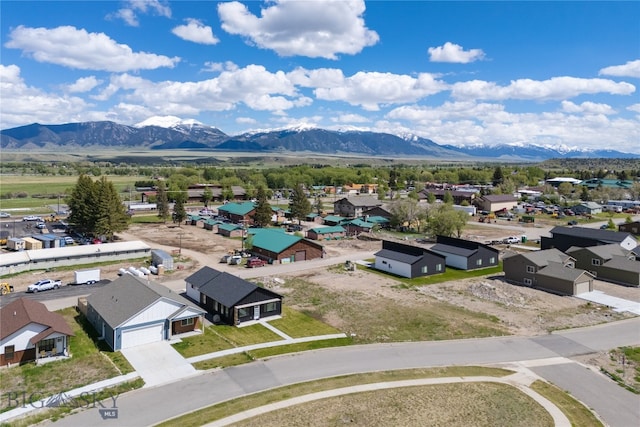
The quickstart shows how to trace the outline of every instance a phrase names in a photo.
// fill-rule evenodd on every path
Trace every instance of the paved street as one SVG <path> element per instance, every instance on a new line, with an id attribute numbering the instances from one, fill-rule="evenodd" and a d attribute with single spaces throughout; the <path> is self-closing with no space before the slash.
<path id="1" fill-rule="evenodd" d="M 119 397 L 117 401 L 118 421 L 111 420 L 113 425 L 134 426 L 147 426 L 219 402 L 246 394 L 289 384 L 337 375 L 384 370 L 438 366 L 480 364 L 497 364 L 542 359 L 561 364 L 534 368 L 536 373 L 552 381 L 562 380 L 560 387 L 579 397 L 590 407 L 609 408 L 602 416 L 610 426 L 640 425 L 640 397 L 622 389 L 624 399 L 616 393 L 579 393 L 586 388 L 598 389 L 601 384 L 598 374 L 582 375 L 559 375 L 569 365 L 588 371 L 585 366 L 556 362 L 558 356 L 582 354 L 620 346 L 640 344 L 640 318 L 576 330 L 555 333 L 546 337 L 509 337 L 431 342 L 380 344 L 334 348 L 283 356 L 217 371 L 208 372 L 198 376 L 164 386 L 141 389 Z M 90 409 L 55 422 L 56 426 L 76 426 L 99 425 L 104 422 L 96 409 Z"/>

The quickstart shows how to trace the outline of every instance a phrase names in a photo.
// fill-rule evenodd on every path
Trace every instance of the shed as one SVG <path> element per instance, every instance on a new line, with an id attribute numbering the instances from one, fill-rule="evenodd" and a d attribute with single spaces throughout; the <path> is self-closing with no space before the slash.
<path id="1" fill-rule="evenodd" d="M 307 235 L 308 239 L 319 240 L 324 240 L 339 239 L 345 237 L 347 231 L 341 226 L 327 226 L 325 227 L 319 227 L 308 230 Z"/>
<path id="2" fill-rule="evenodd" d="M 324 256 L 324 249 L 322 245 L 311 240 L 305 239 L 299 236 L 293 235 L 270 229 L 264 229 L 260 232 L 253 235 L 251 252 L 256 255 L 271 262 L 277 261 L 281 263 L 286 263 L 320 258 Z"/>
<path id="3" fill-rule="evenodd" d="M 170 271 L 174 269 L 174 265 L 173 258 L 170 254 L 165 251 L 161 249 L 152 249 L 151 251 L 152 265 L 156 266 L 161 265 L 163 266 L 165 270 Z"/>
<path id="4" fill-rule="evenodd" d="M 25 242 L 23 239 L 15 237 L 10 237 L 12 238 L 7 239 L 7 248 L 14 251 L 21 251 L 25 250 Z"/>
<path id="5" fill-rule="evenodd" d="M 35 238 L 29 237 L 24 237 L 23 239 L 25 243 L 25 249 L 28 250 L 34 250 L 43 249 L 43 245 L 42 241 L 34 239 Z"/>

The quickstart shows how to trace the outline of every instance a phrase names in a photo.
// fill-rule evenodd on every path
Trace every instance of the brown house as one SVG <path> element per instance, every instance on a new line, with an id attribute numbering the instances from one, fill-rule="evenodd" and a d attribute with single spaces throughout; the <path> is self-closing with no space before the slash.
<path id="1" fill-rule="evenodd" d="M 252 239 L 250 252 L 255 255 L 272 263 L 286 263 L 321 258 L 324 256 L 324 248 L 319 243 L 277 230 L 269 229 L 259 229 L 254 231 Z"/>
<path id="2" fill-rule="evenodd" d="M 68 347 L 69 337 L 74 335 L 72 330 L 66 322 L 62 315 L 49 311 L 44 304 L 25 298 L 19 298 L 0 310 L 0 347 L 3 351 L 0 355 L 0 366 L 11 364 L 24 363 L 30 361 L 59 356 L 69 356 Z"/>

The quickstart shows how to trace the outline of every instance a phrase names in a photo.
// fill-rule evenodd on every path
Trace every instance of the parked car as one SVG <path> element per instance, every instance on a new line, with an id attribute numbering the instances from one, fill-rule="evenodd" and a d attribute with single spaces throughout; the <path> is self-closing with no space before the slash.
<path id="1" fill-rule="evenodd" d="M 64 239 L 66 245 L 73 245 L 75 242 L 73 238 L 69 236 L 65 236 Z"/>
<path id="2" fill-rule="evenodd" d="M 33 215 L 29 215 L 24 217 L 23 216 L 23 221 L 42 221 L 42 218 L 38 216 Z"/>
<path id="3" fill-rule="evenodd" d="M 517 237 L 512 236 L 507 238 L 502 241 L 507 244 L 515 244 L 520 242 L 520 239 Z"/>
<path id="4" fill-rule="evenodd" d="M 11 216 L 12 215 L 6 212 L 0 212 L 0 218 L 10 218 Z"/>
<path id="5" fill-rule="evenodd" d="M 608 228 L 608 224 L 604 224 L 600 226 L 600 229 L 606 229 Z"/>
<path id="6" fill-rule="evenodd" d="M 571 226 L 573 225 L 577 225 L 579 223 L 575 220 L 569 220 L 567 224 Z"/>
<path id="7" fill-rule="evenodd" d="M 36 226 L 37 229 L 44 229 L 46 228 L 46 224 L 44 223 L 38 223 Z"/>
<path id="8" fill-rule="evenodd" d="M 61 280 L 43 279 L 33 284 L 28 286 L 27 292 L 32 293 L 54 289 L 58 289 L 61 285 Z"/>
<path id="9" fill-rule="evenodd" d="M 266 261 L 262 259 L 257 257 L 254 257 L 247 260 L 247 267 L 250 268 L 262 267 L 266 265 L 267 263 Z"/>

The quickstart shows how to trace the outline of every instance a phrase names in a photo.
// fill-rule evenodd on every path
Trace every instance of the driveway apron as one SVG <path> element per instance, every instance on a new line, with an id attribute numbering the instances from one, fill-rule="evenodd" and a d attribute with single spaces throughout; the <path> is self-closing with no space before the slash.
<path id="1" fill-rule="evenodd" d="M 151 387 L 180 380 L 187 377 L 195 375 L 197 371 L 175 350 L 171 346 L 168 342 L 165 341 L 132 347 L 121 351 L 136 371 L 145 382 L 145 387 Z"/>

